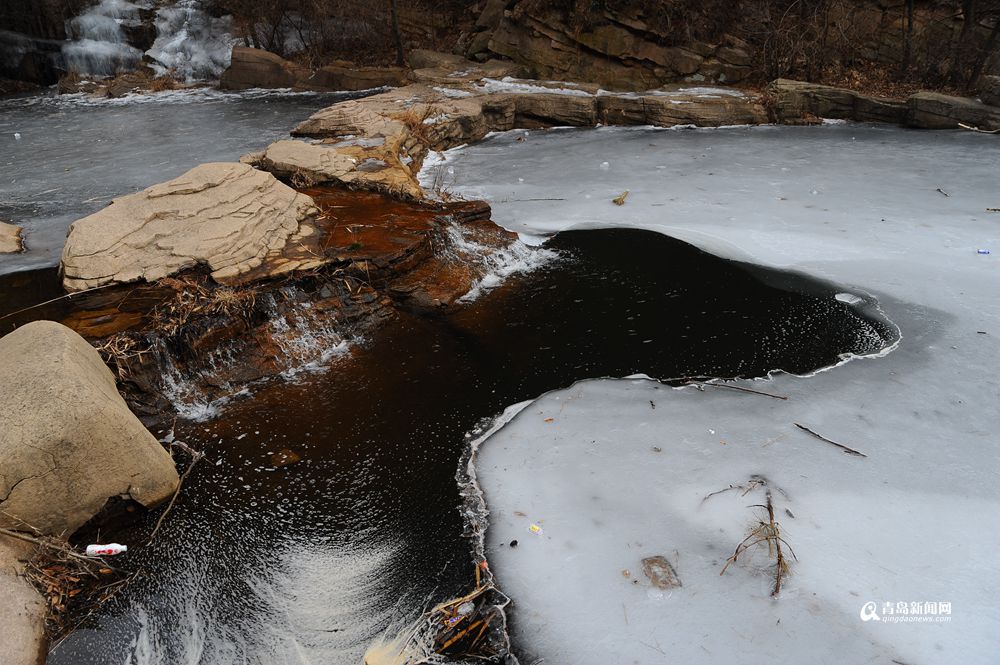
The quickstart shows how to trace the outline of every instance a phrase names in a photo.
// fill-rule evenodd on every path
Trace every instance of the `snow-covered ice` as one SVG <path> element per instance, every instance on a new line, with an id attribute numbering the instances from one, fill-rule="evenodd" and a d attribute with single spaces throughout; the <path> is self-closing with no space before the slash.
<path id="1" fill-rule="evenodd" d="M 1000 246 L 1000 217 L 985 210 L 1000 204 L 1000 154 L 992 137 L 960 132 L 931 132 L 839 124 L 808 128 L 778 127 L 663 132 L 608 129 L 532 133 L 526 142 L 502 135 L 447 155 L 430 168 L 448 168 L 451 192 L 490 198 L 496 221 L 534 237 L 572 227 L 622 225 L 656 229 L 723 256 L 807 273 L 840 285 L 841 302 L 876 297 L 903 337 L 891 354 L 855 360 L 806 378 L 781 374 L 738 385 L 783 396 L 788 400 L 718 388 L 671 388 L 643 379 L 585 381 L 539 398 L 481 445 L 475 467 L 491 514 L 486 553 L 503 590 L 513 598 L 514 641 L 528 657 L 555 663 L 854 663 L 987 664 L 1000 652 L 1000 614 L 994 592 L 1000 585 L 995 553 L 1000 547 L 1000 417 L 998 271 L 996 255 L 977 255 L 977 248 Z M 765 546 L 719 573 L 760 516 L 764 489 L 717 491 L 767 478 L 782 534 L 797 556 L 778 598 L 770 597 L 774 574 Z M 641 559 L 657 555 L 671 562 L 683 586 L 659 590 L 643 575 Z M 852 456 L 796 427 L 795 422 L 868 456 Z M 626 188 L 631 194 L 623 207 L 610 202 Z"/>

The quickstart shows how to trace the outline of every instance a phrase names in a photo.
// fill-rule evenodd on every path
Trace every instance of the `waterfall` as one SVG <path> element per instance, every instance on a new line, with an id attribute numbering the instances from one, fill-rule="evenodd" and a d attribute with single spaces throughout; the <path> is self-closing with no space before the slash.
<path id="1" fill-rule="evenodd" d="M 229 64 L 233 40 L 231 33 L 232 17 L 213 18 L 203 7 L 203 0 L 177 0 L 170 2 L 151 0 L 101 0 L 96 4 L 66 23 L 69 40 L 61 48 L 66 71 L 88 76 L 106 77 L 137 69 L 145 58 L 158 75 L 172 74 L 175 78 L 189 81 L 217 79 Z M 148 29 L 150 20 L 155 27 L 156 37 L 152 43 L 130 42 L 128 29 L 136 30 L 145 25 Z"/>
<path id="2" fill-rule="evenodd" d="M 102 77 L 113 76 L 122 71 L 135 70 L 142 58 L 143 52 L 128 43 L 122 26 L 127 22 L 141 21 L 140 10 L 147 7 L 149 0 L 145 0 L 142 6 L 123 0 L 102 0 L 82 14 L 68 21 L 66 26 L 67 34 L 72 39 L 63 45 L 62 52 L 67 71 L 84 75 Z"/>
<path id="3" fill-rule="evenodd" d="M 187 80 L 217 79 L 229 64 L 234 40 L 231 35 L 231 16 L 214 18 L 204 10 L 202 0 L 178 0 L 172 4 L 158 9 L 155 20 L 157 38 L 146 54 L 153 59 L 153 67 L 159 75 L 172 72 L 175 77 Z"/>

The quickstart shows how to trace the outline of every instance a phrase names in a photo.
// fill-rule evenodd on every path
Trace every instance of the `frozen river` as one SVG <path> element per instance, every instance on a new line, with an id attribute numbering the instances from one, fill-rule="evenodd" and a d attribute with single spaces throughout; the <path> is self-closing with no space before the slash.
<path id="1" fill-rule="evenodd" d="M 644 379 L 586 381 L 523 405 L 511 422 L 481 445 L 476 468 L 491 518 L 485 549 L 502 588 L 514 599 L 514 638 L 529 662 L 596 664 L 614 662 L 922 663 L 993 663 L 1000 649 L 996 551 L 1000 545 L 1000 437 L 1000 326 L 999 215 L 985 209 L 1000 207 L 1000 152 L 995 137 L 956 132 L 919 132 L 887 127 L 837 125 L 814 128 L 767 127 L 669 131 L 625 130 L 514 132 L 450 153 L 432 174 L 455 193 L 492 200 L 495 219 L 516 231 L 539 236 L 570 227 L 630 226 L 654 229 L 719 255 L 811 274 L 841 285 L 845 298 L 875 296 L 903 336 L 897 348 L 884 356 L 857 360 L 807 378 L 784 374 L 738 385 L 779 395 L 785 400 L 728 390 L 669 389 Z M 769 488 L 790 566 L 779 596 L 771 598 L 775 570 L 765 541 L 720 573 L 739 543 L 759 526 Z M 667 559 L 683 586 L 658 589 L 643 572 L 642 560 L 656 555 Z M 796 422 L 868 456 L 850 455 L 794 426 Z M 623 207 L 611 204 L 625 189 L 630 192 Z"/>
<path id="2" fill-rule="evenodd" d="M 0 256 L 0 273 L 49 266 L 57 264 L 69 223 L 98 210 L 115 198 L 172 178 L 203 162 L 238 160 L 241 154 L 266 147 L 272 141 L 287 137 L 291 128 L 318 109 L 350 95 L 261 91 L 226 93 L 205 88 L 111 99 L 95 99 L 85 95 L 31 95 L 0 100 L 0 220 L 23 226 L 27 253 Z"/>

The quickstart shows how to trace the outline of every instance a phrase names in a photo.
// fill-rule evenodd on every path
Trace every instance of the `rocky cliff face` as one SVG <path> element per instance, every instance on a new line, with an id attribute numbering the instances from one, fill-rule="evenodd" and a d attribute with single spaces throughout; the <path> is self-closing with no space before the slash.
<path id="1" fill-rule="evenodd" d="M 502 3 L 488 3 L 479 24 L 485 37 L 474 38 L 469 49 L 474 57 L 486 51 L 509 58 L 522 65 L 533 78 L 589 81 L 613 89 L 645 89 L 677 81 L 727 83 L 739 82 L 751 74 L 751 60 L 744 41 L 726 34 L 713 44 L 693 39 L 676 46 L 677 35 L 644 19 L 641 12 L 605 10 L 582 28 L 572 24 L 562 12 L 541 3 L 522 3 L 505 12 L 501 8 Z"/>
<path id="2" fill-rule="evenodd" d="M 795 7 L 769 0 L 741 0 L 737 2 L 657 2 L 646 0 L 588 3 L 488 0 L 464 49 L 473 60 L 502 55 L 522 65 L 530 77 L 593 82 L 610 89 L 642 89 L 673 82 L 735 83 L 752 77 L 759 82 L 782 77 L 818 80 L 862 66 L 876 66 L 898 75 L 907 59 L 905 76 L 929 85 L 972 80 L 978 66 L 986 74 L 1000 70 L 1000 55 L 993 25 L 998 19 L 993 9 L 983 8 L 967 26 L 959 3 L 918 3 L 910 26 L 903 5 L 872 1 L 824 0 Z"/>

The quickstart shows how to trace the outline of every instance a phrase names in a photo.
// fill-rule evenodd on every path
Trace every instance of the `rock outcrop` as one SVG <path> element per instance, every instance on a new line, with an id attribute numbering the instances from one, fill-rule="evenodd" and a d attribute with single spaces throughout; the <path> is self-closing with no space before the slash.
<path id="1" fill-rule="evenodd" d="M 254 88 L 290 88 L 298 90 L 327 91 L 356 91 L 388 86 L 403 86 L 408 80 L 408 73 L 404 68 L 384 67 L 360 67 L 348 62 L 338 61 L 317 69 L 308 68 L 286 60 L 275 54 L 264 50 L 242 47 L 233 47 L 230 66 L 223 72 L 219 84 L 222 89 L 239 90 Z"/>
<path id="2" fill-rule="evenodd" d="M 3 665 L 41 665 L 46 659 L 46 640 L 44 632 L 44 620 L 47 608 L 41 596 L 23 576 L 23 561 L 31 557 L 32 547 L 25 543 L 6 536 L 0 536 L 0 586 L 5 594 L 0 606 L 0 626 L 4 626 L 0 638 L 0 651 L 3 655 Z"/>
<path id="3" fill-rule="evenodd" d="M 261 154 L 249 158 L 253 163 L 286 179 L 298 173 L 315 182 L 336 182 L 353 187 L 390 192 L 410 198 L 421 198 L 424 194 L 415 178 L 428 151 L 440 151 L 483 139 L 490 131 L 557 126 L 593 126 L 597 124 L 674 126 L 684 124 L 711 126 L 766 123 L 768 114 L 758 99 L 732 88 L 668 86 L 640 93 L 608 93 L 593 85 L 523 80 L 513 78 L 466 80 L 473 65 L 436 84 L 415 84 L 362 99 L 340 102 L 316 113 L 293 130 L 294 135 L 324 140 L 319 145 L 295 141 L 278 141 Z M 449 62 L 434 61 L 432 69 L 439 72 L 457 68 L 463 61 Z"/>
<path id="4" fill-rule="evenodd" d="M 0 254 L 5 253 L 16 253 L 23 250 L 23 246 L 21 233 L 22 229 L 17 226 L 0 221 Z"/>
<path id="5" fill-rule="evenodd" d="M 736 83 L 751 74 L 751 58 L 744 43 L 735 37 L 726 37 L 719 43 L 711 44 L 694 40 L 674 46 L 676 35 L 645 20 L 630 9 L 619 11 L 609 8 L 595 14 L 584 27 L 570 25 L 568 18 L 560 9 L 545 4 L 520 2 L 504 12 L 503 3 L 488 3 L 467 52 L 470 57 L 481 59 L 488 53 L 507 57 L 524 68 L 528 76 L 540 79 L 557 79 L 593 82 L 614 90 L 642 90 L 673 82 Z"/>
<path id="6" fill-rule="evenodd" d="M 812 116 L 816 118 L 846 119 L 864 122 L 885 122 L 899 124 L 906 124 L 909 110 L 905 101 L 863 95 L 852 90 L 794 80 L 779 79 L 770 84 L 768 90 L 773 99 L 776 118 L 779 122 L 794 124 Z"/>
<path id="7" fill-rule="evenodd" d="M 885 122 L 930 129 L 953 129 L 963 125 L 990 131 L 1000 129 L 1000 107 L 991 106 L 975 99 L 930 92 L 919 92 L 904 100 L 868 96 L 851 90 L 793 80 L 778 79 L 769 86 L 768 91 L 772 98 L 774 115 L 780 123 L 795 124 L 821 118 L 835 118 L 866 122 Z"/>
<path id="8" fill-rule="evenodd" d="M 988 131 L 1000 130 L 1000 107 L 992 106 L 970 98 L 958 97 L 930 92 L 921 92 L 911 96 L 907 102 L 909 109 L 909 124 L 914 127 L 932 129 L 942 129 L 957 128 L 960 124 Z"/>
<path id="9" fill-rule="evenodd" d="M 308 261 L 290 261 L 284 252 L 287 246 L 295 247 L 314 233 L 310 224 L 317 212 L 312 200 L 288 187 L 269 174 L 238 163 L 209 163 L 196 167 L 178 178 L 114 200 L 109 206 L 96 213 L 71 224 L 61 263 L 66 290 L 75 291 L 109 284 L 142 280 L 153 281 L 199 265 L 206 265 L 218 282 L 237 282 L 242 274 L 261 268 L 272 275 L 307 266 Z"/>
<path id="10" fill-rule="evenodd" d="M 178 476 L 168 453 L 131 413 L 116 388 L 115 379 L 95 349 L 71 329 L 52 321 L 37 321 L 17 329 L 0 339 L 0 440 L 0 526 L 18 530 L 31 529 L 58 536 L 68 536 L 101 511 L 111 497 L 125 497 L 151 507 L 170 497 L 178 485 Z"/>

